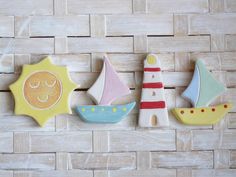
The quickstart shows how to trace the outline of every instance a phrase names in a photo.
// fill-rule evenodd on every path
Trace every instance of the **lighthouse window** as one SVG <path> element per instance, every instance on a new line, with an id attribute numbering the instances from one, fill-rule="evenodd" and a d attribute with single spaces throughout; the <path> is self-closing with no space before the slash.
<path id="1" fill-rule="evenodd" d="M 156 92 L 154 90 L 152 93 L 152 96 L 156 96 Z"/>

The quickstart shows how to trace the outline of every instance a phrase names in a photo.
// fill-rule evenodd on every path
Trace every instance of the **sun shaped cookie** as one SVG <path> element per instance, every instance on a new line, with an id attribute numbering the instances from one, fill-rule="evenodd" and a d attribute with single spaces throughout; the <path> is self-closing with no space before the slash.
<path id="1" fill-rule="evenodd" d="M 15 100 L 15 114 L 20 115 L 27 115 L 33 117 L 37 122 L 42 127 L 48 119 L 58 114 L 65 113 L 72 113 L 69 103 L 70 95 L 75 88 L 77 88 L 77 84 L 71 81 L 67 68 L 62 66 L 57 66 L 51 63 L 49 56 L 40 62 L 36 64 L 32 65 L 24 65 L 23 68 L 22 73 L 18 80 L 10 86 L 10 90 L 11 90 L 14 96 Z"/>

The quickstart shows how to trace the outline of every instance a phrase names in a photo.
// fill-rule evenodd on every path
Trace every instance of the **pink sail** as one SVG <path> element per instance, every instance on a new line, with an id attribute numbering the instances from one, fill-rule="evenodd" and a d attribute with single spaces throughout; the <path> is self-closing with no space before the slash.
<path id="1" fill-rule="evenodd" d="M 121 81 L 118 75 L 110 63 L 106 56 L 104 58 L 104 65 L 101 73 L 99 77 L 92 87 L 88 90 L 88 94 L 92 97 L 97 104 L 102 105 L 109 105 L 116 99 L 125 95 L 129 94 L 130 92 L 129 88 Z"/>

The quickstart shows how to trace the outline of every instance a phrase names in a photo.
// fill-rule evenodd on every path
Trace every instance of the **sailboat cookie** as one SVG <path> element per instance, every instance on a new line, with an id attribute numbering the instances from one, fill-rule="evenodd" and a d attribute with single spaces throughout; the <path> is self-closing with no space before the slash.
<path id="1" fill-rule="evenodd" d="M 52 64 L 49 57 L 47 57 L 39 63 L 32 65 L 24 65 L 23 70 L 19 79 L 14 83 L 10 87 L 15 99 L 15 114 L 20 115 L 27 115 L 32 117 L 42 127 L 48 119 L 58 114 L 65 113 L 72 113 L 69 104 L 69 97 L 71 93 L 78 86 L 70 80 L 68 71 L 66 67 L 58 66 Z"/>
<path id="2" fill-rule="evenodd" d="M 83 120 L 87 122 L 94 123 L 116 123 L 122 120 L 135 106 L 135 102 L 127 104 L 121 105 L 110 105 L 114 100 L 125 95 L 131 94 L 129 88 L 122 82 L 112 66 L 109 61 L 105 55 L 104 59 L 104 63 L 103 68 L 98 78 L 92 87 L 88 91 L 87 93 L 93 100 L 97 105 L 93 105 L 77 106 L 76 111 Z"/>
<path id="3" fill-rule="evenodd" d="M 149 54 L 145 60 L 144 63 L 144 74 L 142 90 L 139 119 L 139 126 L 142 127 L 165 127 L 169 126 L 168 112 L 167 110 L 164 92 L 164 89 L 160 64 L 160 60 L 154 55 L 153 54 Z"/>
<path id="4" fill-rule="evenodd" d="M 216 123 L 221 120 L 230 109 L 234 106 L 230 103 L 221 104 L 213 107 L 207 107 L 211 102 L 226 90 L 223 84 L 217 81 L 207 69 L 204 65 L 201 60 L 197 60 L 195 66 L 194 74 L 192 80 L 187 89 L 183 92 L 182 96 L 187 99 L 191 102 L 194 108 L 176 108 L 172 110 L 173 113 L 179 121 L 185 124 L 192 125 L 211 125 Z"/>

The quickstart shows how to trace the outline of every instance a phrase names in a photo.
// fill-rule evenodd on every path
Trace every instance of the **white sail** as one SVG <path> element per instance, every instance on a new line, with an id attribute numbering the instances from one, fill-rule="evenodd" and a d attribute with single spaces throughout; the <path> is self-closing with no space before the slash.
<path id="1" fill-rule="evenodd" d="M 106 66 L 107 65 L 103 64 L 103 67 L 101 72 L 98 78 L 94 84 L 92 86 L 87 92 L 88 94 L 93 100 L 96 104 L 99 104 L 100 100 L 101 101 L 103 93 L 103 90 L 105 82 L 105 74 Z"/>

